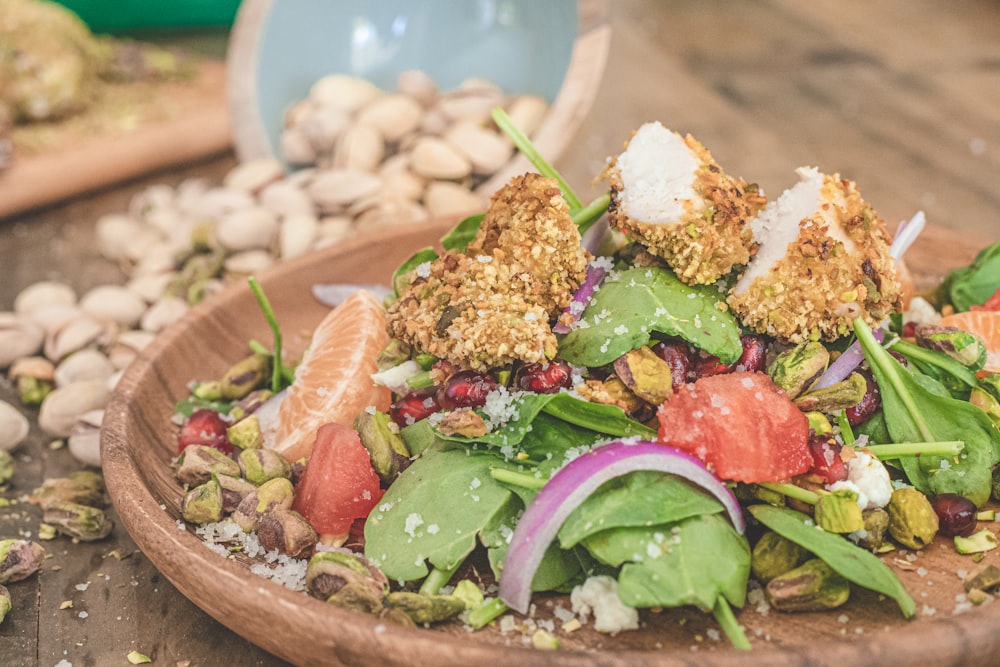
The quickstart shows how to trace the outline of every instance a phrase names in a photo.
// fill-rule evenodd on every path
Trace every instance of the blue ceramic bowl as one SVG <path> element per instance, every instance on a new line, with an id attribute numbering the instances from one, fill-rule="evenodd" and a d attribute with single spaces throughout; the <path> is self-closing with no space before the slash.
<path id="1" fill-rule="evenodd" d="M 608 40 L 604 0 L 243 0 L 233 30 L 228 54 L 229 94 L 237 153 L 243 159 L 277 156 L 283 116 L 290 104 L 307 97 L 312 84 L 327 74 L 342 73 L 365 78 L 385 89 L 394 89 L 399 72 L 418 68 L 428 73 L 445 91 L 456 87 L 467 78 L 482 77 L 493 81 L 509 92 L 539 94 L 555 106 L 569 78 L 581 79 L 566 100 L 576 108 L 570 118 L 583 118 L 603 70 Z M 580 36 L 600 31 L 599 37 L 582 46 Z M 562 135 L 576 127 L 568 118 L 563 118 Z"/>

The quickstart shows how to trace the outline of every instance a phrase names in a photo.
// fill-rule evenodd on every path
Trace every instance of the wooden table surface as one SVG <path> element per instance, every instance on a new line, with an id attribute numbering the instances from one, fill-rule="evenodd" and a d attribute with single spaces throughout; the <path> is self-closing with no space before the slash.
<path id="1" fill-rule="evenodd" d="M 794 167 L 811 164 L 857 181 L 863 193 L 891 225 L 922 208 L 932 224 L 957 231 L 972 246 L 1000 238 L 1000 3 L 988 0 L 858 2 L 773 0 L 751 3 L 699 0 L 616 0 L 611 10 L 612 42 L 603 85 L 577 139 L 556 165 L 584 196 L 608 155 L 618 152 L 631 131 L 644 121 L 655 120 L 699 138 L 727 170 L 759 183 L 773 196 L 794 182 Z M 45 543 L 50 555 L 39 576 L 10 586 L 15 608 L 0 628 L 0 665 L 126 665 L 131 649 L 149 655 L 157 665 L 283 665 L 192 606 L 155 570 L 119 525 L 106 541 L 77 545 L 62 537 Z M 175 184 L 194 175 L 218 182 L 235 162 L 228 153 L 60 205 L 0 222 L 0 311 L 9 310 L 18 291 L 40 279 L 62 279 L 82 293 L 94 285 L 125 280 L 119 269 L 101 258 L 93 244 L 93 222 L 102 214 L 124 211 L 131 196 L 152 183 Z M 45 479 L 80 469 L 65 449 L 55 449 L 34 422 L 28 441 L 17 450 L 17 475 L 6 498 L 19 499 Z M 37 536 L 40 512 L 20 501 L 0 511 L 0 537 Z M 10 385 L 0 379 L 0 399 L 16 403 Z"/>

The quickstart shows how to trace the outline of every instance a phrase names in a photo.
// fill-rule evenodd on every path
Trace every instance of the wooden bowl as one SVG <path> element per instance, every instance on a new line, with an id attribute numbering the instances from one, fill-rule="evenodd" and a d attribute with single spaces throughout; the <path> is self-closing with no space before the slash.
<path id="1" fill-rule="evenodd" d="M 445 90 L 455 89 L 467 78 L 487 78 L 509 93 L 531 93 L 544 97 L 551 106 L 542 126 L 532 136 L 536 148 L 550 163 L 557 160 L 585 118 L 599 88 L 610 44 L 607 0 L 506 0 L 499 2 L 455 3 L 450 0 L 395 1 L 370 3 L 336 0 L 297 0 L 292 4 L 269 0 L 243 0 L 233 28 L 227 58 L 228 97 L 236 152 L 241 161 L 262 158 L 281 158 L 280 137 L 285 112 L 295 102 L 306 98 L 313 83 L 327 74 L 341 73 L 367 79 L 384 89 L 394 91 L 400 71 L 422 69 Z M 502 169 L 476 190 L 489 196 L 512 176 L 525 170 L 528 163 L 519 153 Z"/>
<path id="2" fill-rule="evenodd" d="M 245 353 L 248 339 L 270 340 L 270 333 L 247 287 L 240 284 L 206 301 L 161 335 L 126 371 L 106 411 L 102 441 L 105 479 L 123 525 L 149 559 L 190 600 L 243 638 L 297 665 L 485 665 L 506 662 L 524 667 L 561 666 L 692 665 L 737 666 L 750 662 L 774 665 L 860 665 L 915 664 L 968 666 L 993 664 L 1000 651 L 1000 604 L 989 604 L 956 616 L 956 595 L 963 593 L 959 570 L 974 570 L 976 564 L 942 540 L 915 556 L 897 553 L 886 556 L 918 604 L 917 618 L 904 620 L 893 602 L 859 590 L 847 605 L 830 613 L 760 615 L 750 603 L 738 616 L 754 646 L 752 654 L 736 651 L 716 635 L 712 618 L 696 610 L 678 609 L 642 613 L 644 628 L 612 637 L 598 635 L 588 626 L 570 634 L 555 630 L 564 647 L 556 651 L 535 650 L 517 630 L 505 635 L 495 626 L 471 635 L 458 622 L 431 629 L 410 629 L 341 610 L 250 573 L 247 563 L 222 557 L 206 548 L 191 530 L 178 525 L 181 489 L 173 479 L 170 463 L 176 448 L 176 427 L 169 422 L 175 401 L 186 395 L 188 381 L 215 377 Z M 290 347 L 300 351 L 326 309 L 311 298 L 310 285 L 325 282 L 386 283 L 393 268 L 415 249 L 434 244 L 454 221 L 443 221 L 392 231 L 319 251 L 282 264 L 261 277 Z M 969 260 L 977 249 L 948 234 L 934 230 L 910 252 L 910 267 L 920 276 Z M 565 598 L 535 595 L 539 617 L 552 617 L 552 603 L 569 607 Z M 984 563 L 998 563 L 997 551 L 987 554 Z"/>

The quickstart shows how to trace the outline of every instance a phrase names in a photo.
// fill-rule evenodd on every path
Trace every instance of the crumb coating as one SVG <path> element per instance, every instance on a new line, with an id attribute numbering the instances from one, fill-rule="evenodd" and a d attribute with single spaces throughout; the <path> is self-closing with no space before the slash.
<path id="1" fill-rule="evenodd" d="M 861 196 L 855 183 L 835 175 L 824 175 L 822 193 L 825 203 L 811 216 L 799 221 L 799 237 L 789 244 L 785 256 L 773 264 L 767 273 L 757 278 L 741 294 L 731 293 L 727 301 L 743 326 L 757 333 L 766 334 L 788 343 L 798 343 L 810 340 L 832 341 L 851 332 L 853 320 L 860 316 L 873 327 L 902 307 L 901 288 L 889 250 L 890 238 L 884 222 Z M 830 225 L 838 225 L 855 247 L 850 253 L 843 242 L 830 235 Z"/>
<path id="2" fill-rule="evenodd" d="M 685 135 L 684 142 L 699 162 L 692 187 L 700 199 L 685 201 L 685 214 L 675 222 L 651 223 L 631 218 L 622 203 L 627 183 L 623 183 L 621 173 L 613 160 L 606 171 L 611 191 L 609 218 L 611 226 L 646 246 L 650 253 L 663 258 L 685 284 L 709 284 L 727 274 L 737 265 L 746 264 L 757 248 L 747 222 L 766 204 L 766 199 L 757 187 L 724 172 L 704 146 L 690 135 Z"/>
<path id="3" fill-rule="evenodd" d="M 464 253 L 447 252 L 429 264 L 426 271 L 415 271 L 402 295 L 388 309 L 389 334 L 422 351 L 465 368 L 480 370 L 506 365 L 516 360 L 535 362 L 554 358 L 558 346 L 549 322 L 567 306 L 584 278 L 591 255 L 581 247 L 579 233 L 571 218 L 556 180 L 533 174 L 526 174 L 515 178 L 491 198 L 491 202 L 479 231 Z"/>

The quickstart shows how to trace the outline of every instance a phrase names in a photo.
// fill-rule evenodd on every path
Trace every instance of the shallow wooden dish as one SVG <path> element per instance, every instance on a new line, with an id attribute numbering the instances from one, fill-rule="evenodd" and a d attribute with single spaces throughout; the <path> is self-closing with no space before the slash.
<path id="1" fill-rule="evenodd" d="M 191 601 L 243 637 L 286 660 L 299 665 L 474 665 L 507 662 L 524 666 L 727 665 L 857 665 L 916 664 L 968 666 L 995 664 L 1000 647 L 1000 604 L 990 604 L 954 615 L 962 583 L 956 571 L 977 567 L 970 557 L 958 556 L 944 540 L 909 561 L 901 552 L 887 556 L 918 604 L 918 617 L 906 622 L 893 603 L 860 590 L 844 608 L 828 614 L 759 614 L 749 605 L 739 614 L 755 649 L 749 654 L 731 649 L 725 639 L 713 639 L 715 622 L 697 610 L 667 610 L 657 614 L 643 612 L 644 629 L 612 638 L 596 634 L 588 626 L 569 635 L 556 630 L 564 645 L 559 651 L 534 650 L 517 631 L 503 635 L 494 627 L 471 635 L 457 623 L 434 629 L 408 629 L 343 611 L 252 574 L 245 563 L 224 558 L 202 546 L 196 534 L 178 527 L 180 491 L 168 464 L 175 451 L 175 427 L 170 424 L 173 403 L 185 394 L 189 380 L 214 377 L 244 354 L 249 338 L 270 341 L 270 333 L 246 286 L 235 286 L 205 302 L 160 336 L 127 371 L 107 408 L 102 440 L 105 479 L 121 521 L 148 558 Z M 291 348 L 301 350 L 312 328 L 327 310 L 310 296 L 310 285 L 320 282 L 385 283 L 393 268 L 416 248 L 436 243 L 452 222 L 446 220 L 361 239 L 289 261 L 261 277 Z M 909 254 L 910 266 L 926 288 L 941 271 L 971 259 L 978 245 L 932 228 Z M 540 617 L 551 616 L 551 604 L 561 598 L 535 596 Z M 984 563 L 1000 563 L 997 551 L 988 553 Z"/>

